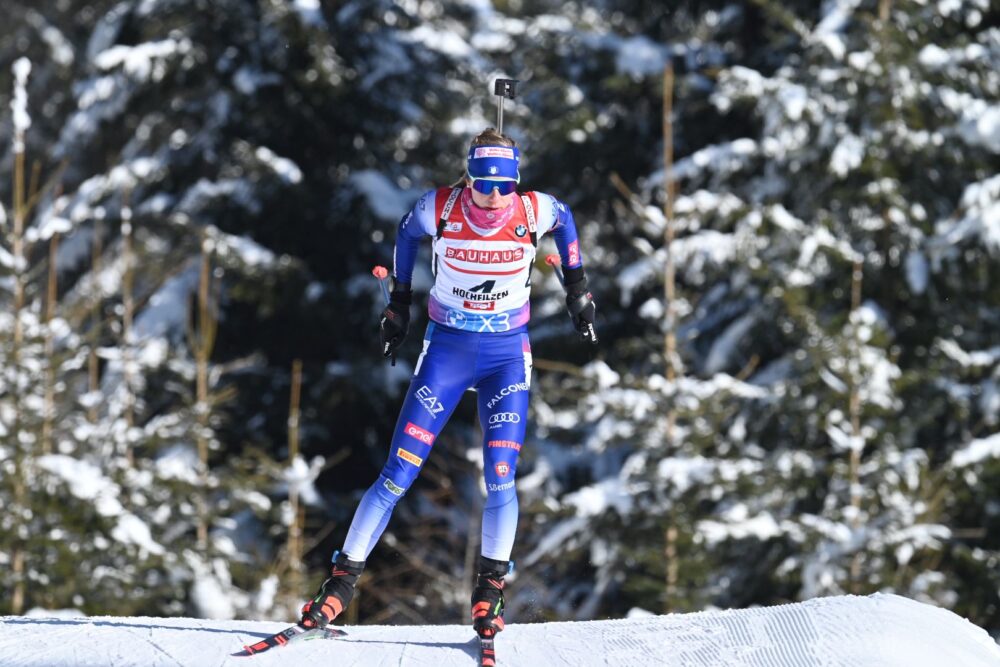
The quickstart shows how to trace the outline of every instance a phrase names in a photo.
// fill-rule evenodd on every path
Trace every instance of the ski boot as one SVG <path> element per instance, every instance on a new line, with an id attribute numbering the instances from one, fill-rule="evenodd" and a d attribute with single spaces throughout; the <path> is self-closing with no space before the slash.
<path id="1" fill-rule="evenodd" d="M 504 577 L 509 573 L 509 562 L 495 560 L 480 556 L 479 571 L 472 597 L 472 610 L 473 626 L 478 635 L 483 638 L 491 638 L 504 629 L 503 613 L 504 609 Z"/>
<path id="2" fill-rule="evenodd" d="M 366 562 L 349 560 L 345 554 L 338 552 L 335 556 L 330 576 L 321 586 L 312 600 L 306 603 L 302 609 L 302 615 L 299 625 L 309 629 L 325 627 L 337 617 L 349 604 L 353 596 L 356 583 L 364 568 Z"/>

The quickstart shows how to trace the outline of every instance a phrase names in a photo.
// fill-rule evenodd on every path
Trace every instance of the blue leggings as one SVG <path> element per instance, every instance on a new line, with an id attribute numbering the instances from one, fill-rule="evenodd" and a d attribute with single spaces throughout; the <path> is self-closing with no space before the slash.
<path id="1" fill-rule="evenodd" d="M 365 493 L 355 514 L 342 551 L 352 560 L 366 560 L 385 528 L 396 504 L 414 482 L 436 439 L 466 390 L 473 387 L 478 393 L 478 411 L 483 433 L 484 474 L 487 494 L 482 523 L 482 556 L 503 561 L 509 560 L 513 545 L 518 517 L 518 504 L 515 486 L 516 465 L 525 435 L 532 359 L 526 326 L 502 333 L 482 333 L 463 331 L 432 322 L 427 328 L 420 357 L 395 428 L 387 461 L 378 479 Z"/>

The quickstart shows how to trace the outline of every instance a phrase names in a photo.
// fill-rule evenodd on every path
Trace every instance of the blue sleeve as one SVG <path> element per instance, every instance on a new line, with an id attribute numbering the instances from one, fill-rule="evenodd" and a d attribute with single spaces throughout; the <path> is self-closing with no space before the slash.
<path id="1" fill-rule="evenodd" d="M 575 268 L 582 267 L 582 255 L 579 249 L 579 242 L 574 218 L 568 206 L 561 201 L 555 200 L 554 205 L 555 220 L 549 230 L 553 235 L 562 264 L 565 268 Z"/>
<path id="2" fill-rule="evenodd" d="M 425 194 L 405 216 L 400 221 L 398 226 L 394 250 L 393 263 L 393 275 L 397 283 L 412 283 L 412 277 L 421 239 L 426 235 L 433 234 L 434 227 L 433 214 L 434 190 Z"/>

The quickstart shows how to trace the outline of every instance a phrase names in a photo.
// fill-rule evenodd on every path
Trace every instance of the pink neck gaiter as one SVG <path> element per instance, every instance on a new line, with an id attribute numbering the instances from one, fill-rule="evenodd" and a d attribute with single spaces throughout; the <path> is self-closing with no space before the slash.
<path id="1" fill-rule="evenodd" d="M 516 200 L 512 197 L 510 205 L 502 209 L 485 209 L 476 205 L 472 199 L 471 189 L 464 188 L 460 197 L 460 201 L 463 213 L 470 224 L 481 229 L 492 230 L 499 228 L 507 224 L 514 214 Z"/>

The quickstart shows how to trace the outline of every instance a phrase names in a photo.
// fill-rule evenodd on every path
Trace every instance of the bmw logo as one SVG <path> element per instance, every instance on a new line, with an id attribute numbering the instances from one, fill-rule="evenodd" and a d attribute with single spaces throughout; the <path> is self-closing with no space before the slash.
<path id="1" fill-rule="evenodd" d="M 524 237 L 527 232 L 527 228 L 523 225 L 517 225 L 514 231 L 517 237 Z"/>
<path id="2" fill-rule="evenodd" d="M 498 173 L 498 169 L 496 166 L 493 166 L 489 167 L 489 174 L 494 175 Z"/>
<path id="3" fill-rule="evenodd" d="M 454 328 L 460 329 L 464 329 L 466 322 L 466 315 L 460 311 L 454 310 L 449 310 L 446 317 L 448 324 Z"/>

